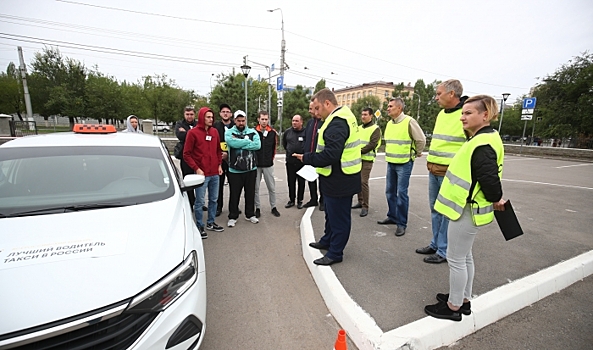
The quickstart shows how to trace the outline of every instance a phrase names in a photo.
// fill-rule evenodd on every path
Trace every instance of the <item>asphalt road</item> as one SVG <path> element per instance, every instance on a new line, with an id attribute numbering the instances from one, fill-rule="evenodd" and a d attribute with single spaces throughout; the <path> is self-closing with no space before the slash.
<path id="1" fill-rule="evenodd" d="M 295 208 L 283 209 L 288 199 L 283 159 L 278 158 L 275 165 L 277 206 L 282 215 L 279 219 L 271 216 L 265 186 L 262 182 L 262 217 L 259 224 L 252 224 L 241 217 L 236 227 L 226 228 L 226 208 L 217 222 L 225 227 L 225 232 L 213 234 L 204 242 L 207 268 L 208 300 L 207 329 L 202 349 L 331 349 L 340 327 L 329 313 L 302 258 L 298 224 L 304 211 Z M 507 156 L 503 175 L 504 197 L 511 199 L 526 235 L 508 242 L 504 240 L 496 224 L 489 225 L 480 232 L 475 244 L 476 274 L 473 294 L 480 295 L 497 287 L 593 249 L 593 163 Z M 360 219 L 357 210 L 353 210 L 353 229 L 343 262 L 331 267 L 347 291 L 358 304 L 374 318 L 380 328 L 385 332 L 424 317 L 423 306 L 433 302 L 434 294 L 448 289 L 448 269 L 446 264 L 430 265 L 422 262 L 422 257 L 413 250 L 428 244 L 430 237 L 430 213 L 428 206 L 425 158 L 419 158 L 415 164 L 410 186 L 410 216 L 406 236 L 394 237 L 394 225 L 377 225 L 376 221 L 384 218 L 387 210 L 384 193 L 385 163 L 380 156 L 371 175 L 371 207 L 369 216 Z M 453 345 L 461 349 L 540 348 L 564 348 L 579 349 L 592 342 L 593 305 L 590 292 L 593 280 L 589 278 L 493 324 Z M 315 211 L 311 217 L 316 237 L 323 233 L 323 213 Z M 350 342 L 349 349 L 356 349 Z"/>

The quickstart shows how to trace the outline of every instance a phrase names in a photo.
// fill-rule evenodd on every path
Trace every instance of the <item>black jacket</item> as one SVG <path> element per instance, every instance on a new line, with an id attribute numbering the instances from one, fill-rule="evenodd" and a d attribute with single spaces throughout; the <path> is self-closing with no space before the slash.
<path id="1" fill-rule="evenodd" d="M 326 128 L 323 135 L 325 147 L 323 151 L 319 153 L 311 152 L 305 152 L 302 163 L 311 165 L 315 167 L 324 167 L 330 165 L 332 168 L 330 176 L 319 176 L 319 183 L 321 194 L 333 197 L 348 197 L 361 192 L 361 176 L 360 172 L 349 175 L 343 173 L 340 162 L 346 141 L 349 136 L 349 128 L 345 119 L 341 118 L 334 118 Z"/>
<path id="2" fill-rule="evenodd" d="M 197 121 L 194 119 L 193 123 L 189 123 L 184 119 L 180 121 L 178 121 L 175 125 L 174 130 L 176 136 L 182 144 L 184 144 L 187 133 L 189 130 L 197 125 Z M 180 131 L 179 128 L 182 128 L 186 130 L 184 131 Z"/>
<path id="3" fill-rule="evenodd" d="M 234 125 L 234 121 L 231 117 L 230 122 L 230 124 L 226 125 L 221 122 L 223 121 L 216 121 L 213 125 L 213 127 L 217 130 L 219 134 L 220 142 L 225 142 L 225 134 L 226 130 L 232 128 L 235 124 Z M 223 159 L 223 163 L 227 163 L 228 165 L 228 161 Z"/>
<path id="4" fill-rule="evenodd" d="M 324 121 L 320 119 L 312 118 L 307 123 L 305 130 L 305 152 L 315 152 L 318 139 L 318 130 L 323 126 Z"/>
<path id="5" fill-rule="evenodd" d="M 493 148 L 489 145 L 485 145 L 477 147 L 471 157 L 471 166 L 472 182 L 470 196 L 476 183 L 478 182 L 485 197 L 490 202 L 498 202 L 502 197 L 502 186 L 498 174 L 500 170 L 497 161 L 497 155 Z M 495 132 L 493 128 L 489 126 L 486 126 L 478 131 L 474 136 L 483 133 L 488 133 Z"/>
<path id="6" fill-rule="evenodd" d="M 298 159 L 292 156 L 294 154 L 304 154 L 305 150 L 305 127 L 300 130 L 295 130 L 294 128 L 290 128 L 284 132 L 282 140 L 282 145 L 286 152 L 286 163 L 295 164 L 301 163 Z"/>
<path id="7" fill-rule="evenodd" d="M 259 124 L 255 128 L 259 135 L 261 143 L 261 148 L 256 152 L 256 161 L 257 167 L 270 167 L 274 165 L 274 159 L 276 150 L 277 142 L 277 132 L 272 128 L 268 127 L 267 129 L 262 130 Z"/>

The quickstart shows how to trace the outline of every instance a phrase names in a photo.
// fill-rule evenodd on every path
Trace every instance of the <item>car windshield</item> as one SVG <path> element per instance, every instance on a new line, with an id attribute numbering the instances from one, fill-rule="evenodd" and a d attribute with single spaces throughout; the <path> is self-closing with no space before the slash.
<path id="1" fill-rule="evenodd" d="M 159 147 L 137 147 L 127 146 L 93 147 L 84 147 L 42 147 L 0 148 L 0 217 L 34 215 L 132 205 L 162 200 L 171 197 L 175 191 L 165 159 Z"/>

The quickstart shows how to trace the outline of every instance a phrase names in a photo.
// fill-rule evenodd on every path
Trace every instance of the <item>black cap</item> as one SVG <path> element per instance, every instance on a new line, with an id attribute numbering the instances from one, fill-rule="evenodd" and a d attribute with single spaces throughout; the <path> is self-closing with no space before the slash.
<path id="1" fill-rule="evenodd" d="M 222 103 L 219 107 L 219 111 L 220 111 L 224 108 L 228 108 L 231 112 L 232 111 L 231 107 L 227 104 L 226 103 Z"/>

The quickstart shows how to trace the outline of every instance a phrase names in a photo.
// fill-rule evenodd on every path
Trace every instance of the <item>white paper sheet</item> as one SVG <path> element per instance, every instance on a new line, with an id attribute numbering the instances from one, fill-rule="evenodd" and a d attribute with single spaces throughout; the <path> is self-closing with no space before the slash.
<path id="1" fill-rule="evenodd" d="M 306 180 L 310 182 L 317 180 L 318 176 L 318 175 L 314 167 L 310 165 L 304 165 L 298 172 L 297 170 L 297 175 L 301 176 L 302 177 Z"/>

